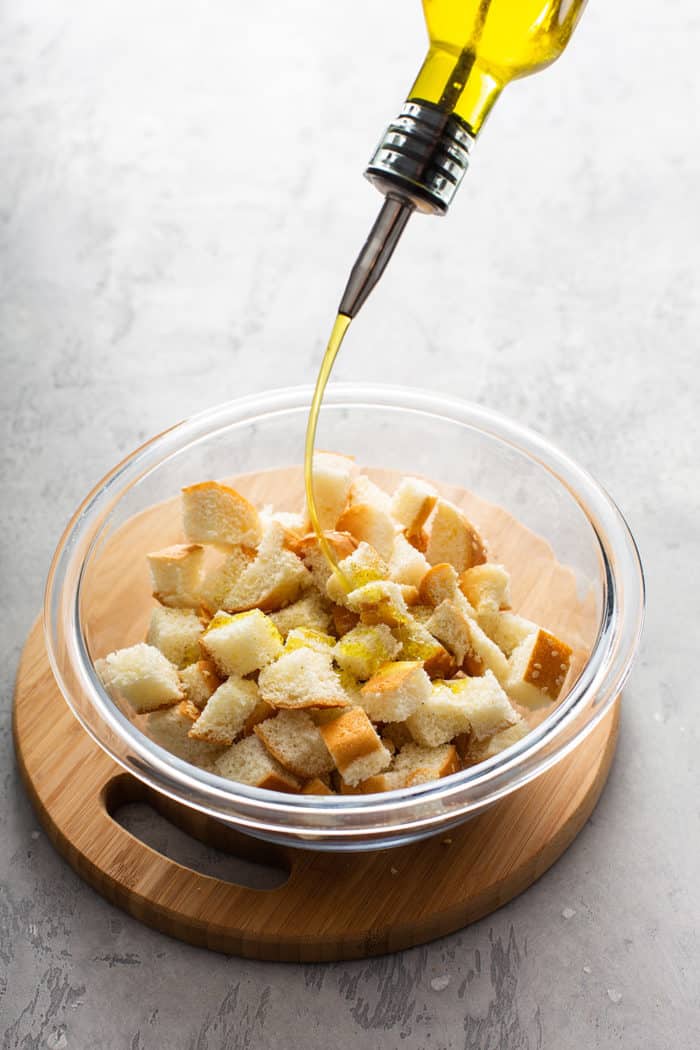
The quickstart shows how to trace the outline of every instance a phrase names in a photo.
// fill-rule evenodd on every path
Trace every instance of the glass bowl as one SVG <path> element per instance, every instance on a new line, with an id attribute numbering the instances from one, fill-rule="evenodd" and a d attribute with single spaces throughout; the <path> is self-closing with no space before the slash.
<path id="1" fill-rule="evenodd" d="M 644 605 L 643 574 L 633 538 L 618 508 L 592 477 L 541 437 L 483 407 L 402 387 L 335 385 L 324 402 L 317 446 L 352 454 L 362 466 L 425 476 L 436 482 L 463 487 L 503 509 L 549 543 L 558 561 L 572 571 L 578 596 L 590 612 L 580 673 L 562 700 L 526 737 L 503 753 L 442 780 L 384 794 L 340 796 L 287 795 L 234 783 L 186 763 L 149 740 L 103 689 L 92 660 L 144 638 L 152 604 L 145 553 L 181 539 L 177 500 L 180 487 L 210 478 L 235 480 L 245 492 L 245 475 L 297 467 L 298 497 L 302 497 L 300 464 L 311 390 L 299 388 L 275 391 L 230 402 L 200 414 L 155 437 L 124 460 L 90 494 L 72 518 L 55 552 L 46 587 L 44 625 L 50 663 L 61 692 L 81 724 L 107 753 L 133 775 L 169 797 L 262 839 L 315 849 L 360 851 L 402 844 L 443 831 L 471 817 L 546 771 L 580 744 L 610 708 L 626 680 L 639 641 Z M 275 509 L 290 509 L 286 496 Z M 157 528 L 150 515 L 157 508 Z"/>

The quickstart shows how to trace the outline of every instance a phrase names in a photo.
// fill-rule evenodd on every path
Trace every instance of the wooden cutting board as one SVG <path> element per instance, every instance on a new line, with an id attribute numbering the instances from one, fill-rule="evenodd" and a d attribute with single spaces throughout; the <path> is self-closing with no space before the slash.
<path id="1" fill-rule="evenodd" d="M 262 843 L 160 795 L 117 766 L 80 726 L 61 697 L 48 664 L 40 623 L 29 634 L 18 671 L 14 711 L 14 736 L 19 767 L 30 797 L 54 845 L 81 876 L 103 896 L 144 923 L 190 943 L 251 958 L 290 961 L 317 961 L 359 958 L 410 947 L 459 929 L 491 912 L 528 887 L 563 853 L 589 818 L 607 777 L 616 745 L 619 701 L 575 751 L 537 779 L 462 826 L 427 840 L 389 850 L 354 854 L 320 853 Z M 474 516 L 490 540 L 494 555 L 512 568 L 517 608 L 555 630 L 568 623 L 570 638 L 579 646 L 590 634 L 592 610 L 590 598 L 579 599 L 572 571 L 558 564 L 550 547 L 501 510 L 455 490 L 449 490 Z M 121 826 L 112 815 L 128 801 L 144 801 L 197 839 L 244 858 L 281 867 L 289 873 L 286 883 L 275 889 L 256 890 L 201 874 L 153 850 Z M 271 492 L 298 491 L 298 472 L 273 472 L 240 483 L 247 493 L 261 501 Z M 155 525 L 146 514 L 132 534 L 143 538 Z M 134 540 L 133 572 L 143 572 L 141 560 L 144 548 Z M 163 516 L 167 503 L 151 512 Z"/>

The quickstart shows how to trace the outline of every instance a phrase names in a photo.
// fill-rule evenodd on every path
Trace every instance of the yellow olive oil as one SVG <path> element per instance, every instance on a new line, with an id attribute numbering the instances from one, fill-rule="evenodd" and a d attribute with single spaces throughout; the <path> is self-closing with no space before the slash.
<path id="1" fill-rule="evenodd" d="M 495 100 L 508 82 L 538 71 L 553 62 L 564 50 L 585 6 L 586 0 L 422 0 L 430 42 L 429 52 L 409 95 L 409 100 L 421 100 L 436 104 L 443 111 L 460 117 L 473 135 L 477 135 Z"/>

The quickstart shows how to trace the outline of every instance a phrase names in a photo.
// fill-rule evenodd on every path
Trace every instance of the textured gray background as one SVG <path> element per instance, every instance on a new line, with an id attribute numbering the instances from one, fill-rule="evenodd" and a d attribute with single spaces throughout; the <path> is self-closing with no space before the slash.
<path id="1" fill-rule="evenodd" d="M 12 683 L 21 644 L 38 608 L 50 553 L 73 507 L 112 464 L 152 432 L 226 397 L 312 379 L 340 288 L 379 201 L 360 173 L 378 135 L 399 104 L 424 53 L 419 1 L 334 0 L 270 5 L 165 2 L 4 0 L 0 33 L 0 259 L 2 584 L 0 770 L 0 1037 L 3 1048 L 198 1049 L 261 1047 L 523 1050 L 590 1047 L 689 1050 L 698 1046 L 698 727 L 695 681 L 700 501 L 697 471 L 700 163 L 697 5 L 688 0 L 652 5 L 630 0 L 592 4 L 565 59 L 552 70 L 509 89 L 491 118 L 454 211 L 446 221 L 416 219 L 382 286 L 356 325 L 337 376 L 418 384 L 467 396 L 519 418 L 552 438 L 603 480 L 629 518 L 647 565 L 650 604 L 644 647 L 626 695 L 619 750 L 607 790 L 593 818 L 565 857 L 525 895 L 470 929 L 425 948 L 365 963 L 312 966 L 258 965 L 194 950 L 141 927 L 86 888 L 52 850 L 18 784 L 9 732 Z M 450 977 L 441 992 L 430 981 Z"/>

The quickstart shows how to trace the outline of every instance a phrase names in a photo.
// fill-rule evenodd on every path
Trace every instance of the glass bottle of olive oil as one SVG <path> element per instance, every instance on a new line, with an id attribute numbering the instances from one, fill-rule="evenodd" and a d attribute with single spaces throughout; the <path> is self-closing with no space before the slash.
<path id="1" fill-rule="evenodd" d="M 389 125 L 365 173 L 387 198 L 354 266 L 343 296 L 317 381 L 307 427 L 305 453 L 305 485 L 311 521 L 326 556 L 337 571 L 336 560 L 320 529 L 313 492 L 313 451 L 320 407 L 328 378 L 349 325 L 380 278 L 412 213 L 445 214 L 467 169 L 473 144 L 501 91 L 510 81 L 538 71 L 552 62 L 564 51 L 587 0 L 422 0 L 430 44 L 428 53 L 399 116 Z"/>

